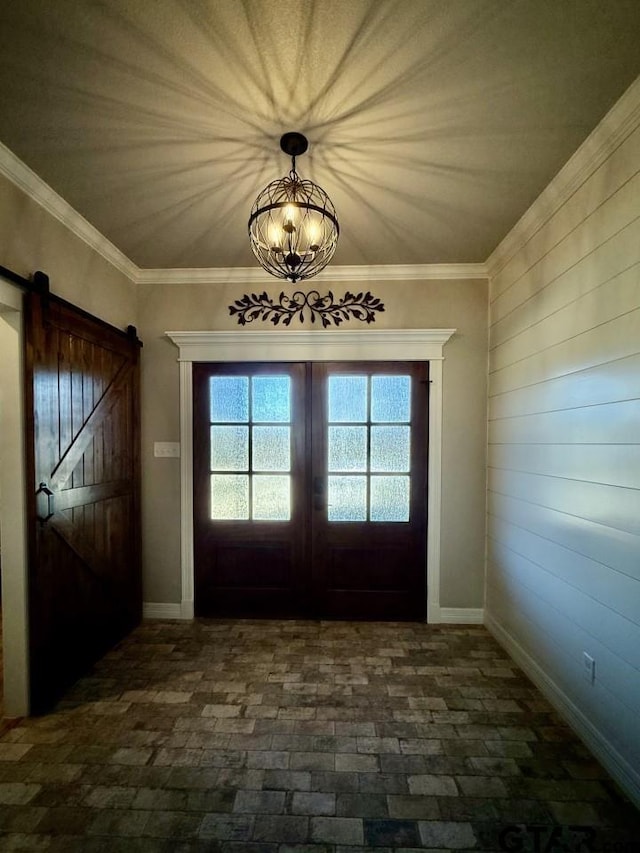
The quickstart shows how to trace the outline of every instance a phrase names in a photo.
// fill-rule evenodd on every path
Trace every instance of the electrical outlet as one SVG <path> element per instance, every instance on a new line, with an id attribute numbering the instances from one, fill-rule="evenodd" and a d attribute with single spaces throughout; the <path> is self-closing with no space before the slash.
<path id="1" fill-rule="evenodd" d="M 583 674 L 585 679 L 588 683 L 593 684 L 595 680 L 595 659 L 585 652 L 583 652 Z"/>
<path id="2" fill-rule="evenodd" d="M 179 442 L 154 442 L 154 457 L 163 458 L 180 458 L 180 446 Z"/>

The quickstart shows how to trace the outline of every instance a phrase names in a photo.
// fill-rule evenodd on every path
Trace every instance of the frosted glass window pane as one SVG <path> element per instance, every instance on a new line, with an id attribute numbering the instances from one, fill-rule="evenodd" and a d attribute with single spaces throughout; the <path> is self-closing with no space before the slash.
<path id="1" fill-rule="evenodd" d="M 371 426 L 371 453 L 370 470 L 381 472 L 408 472 L 410 468 L 410 426 Z"/>
<path id="2" fill-rule="evenodd" d="M 252 380 L 252 421 L 257 422 L 290 422 L 290 376 L 254 376 Z"/>
<path id="3" fill-rule="evenodd" d="M 411 397 L 411 381 L 410 376 L 390 376 L 381 375 L 372 377 L 372 387 L 371 420 L 375 422 L 410 422 Z"/>
<path id="4" fill-rule="evenodd" d="M 290 521 L 290 496 L 291 492 L 290 477 L 286 475 L 255 475 L 253 479 L 253 506 L 252 519 L 259 520 Z"/>
<path id="5" fill-rule="evenodd" d="M 328 382 L 328 422 L 367 422 L 367 376 L 330 376 Z"/>
<path id="6" fill-rule="evenodd" d="M 211 478 L 211 518 L 215 520 L 243 520 L 249 518 L 249 475 L 221 475 L 213 474 Z"/>
<path id="7" fill-rule="evenodd" d="M 409 486 L 410 478 L 406 476 L 396 476 L 380 477 L 372 476 L 370 482 L 370 520 L 385 522 L 409 522 Z"/>
<path id="8" fill-rule="evenodd" d="M 366 494 L 366 476 L 328 476 L 328 521 L 362 521 L 367 519 Z"/>
<path id="9" fill-rule="evenodd" d="M 290 428 L 286 426 L 261 426 L 253 428 L 252 466 L 254 471 L 290 471 Z"/>
<path id="10" fill-rule="evenodd" d="M 248 400 L 248 377 L 244 376 L 210 377 L 210 422 L 247 422 L 249 413 Z"/>
<path id="11" fill-rule="evenodd" d="M 212 426 L 210 430 L 211 442 L 211 470 L 227 470 L 243 471 L 248 469 L 248 427 L 242 426 Z"/>
<path id="12" fill-rule="evenodd" d="M 328 427 L 328 471 L 367 471 L 367 427 Z"/>

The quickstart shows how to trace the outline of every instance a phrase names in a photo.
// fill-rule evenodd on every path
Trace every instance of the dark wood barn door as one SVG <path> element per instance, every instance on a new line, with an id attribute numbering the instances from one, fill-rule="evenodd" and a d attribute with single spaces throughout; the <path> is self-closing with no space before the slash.
<path id="1" fill-rule="evenodd" d="M 302 364 L 194 364 L 194 549 L 196 614 L 201 616 L 298 617 L 360 619 L 422 619 L 426 613 L 426 581 L 427 365 L 418 363 L 310 363 Z"/>
<path id="2" fill-rule="evenodd" d="M 46 711 L 72 682 L 141 620 L 141 590 L 139 492 L 139 343 L 134 335 L 125 334 L 51 295 L 29 294 L 25 314 L 27 412 L 26 439 L 28 474 L 34 488 L 28 501 L 29 539 L 29 624 L 31 712 Z"/>

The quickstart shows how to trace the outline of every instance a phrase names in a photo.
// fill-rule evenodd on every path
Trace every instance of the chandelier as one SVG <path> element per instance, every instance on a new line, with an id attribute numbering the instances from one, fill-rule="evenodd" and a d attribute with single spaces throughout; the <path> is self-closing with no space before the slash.
<path id="1" fill-rule="evenodd" d="M 335 252 L 339 233 L 339 225 L 334 206 L 325 191 L 312 181 L 301 179 L 296 170 L 296 158 L 307 150 L 308 142 L 305 136 L 296 132 L 289 132 L 281 136 L 280 149 L 291 157 L 291 170 L 287 176 L 269 183 L 256 198 L 248 222 L 248 228 L 252 250 L 261 266 L 273 276 L 295 282 L 313 277 L 329 263 Z"/>

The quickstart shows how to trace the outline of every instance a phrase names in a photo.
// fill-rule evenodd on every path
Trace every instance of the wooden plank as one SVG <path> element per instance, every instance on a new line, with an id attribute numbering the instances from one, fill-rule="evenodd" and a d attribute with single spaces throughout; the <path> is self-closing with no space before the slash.
<path id="1" fill-rule="evenodd" d="M 94 397 L 95 345 L 83 338 L 82 357 L 83 392 L 82 403 L 82 409 L 83 423 L 87 420 L 98 401 Z M 94 459 L 95 436 L 88 445 L 83 455 L 84 479 L 85 485 L 89 486 L 95 484 Z M 89 542 L 94 543 L 94 526 L 95 516 L 93 504 L 84 505 L 83 514 L 83 533 Z"/>
<path id="2" fill-rule="evenodd" d="M 71 359 L 72 381 L 71 385 L 72 399 L 72 433 L 75 438 L 83 427 L 85 422 L 83 407 L 84 398 L 83 393 L 83 381 L 84 377 L 83 356 L 84 341 L 74 336 L 71 340 Z M 78 463 L 72 475 L 72 485 L 77 486 L 85 486 L 84 473 L 84 457 Z"/>
<path id="3" fill-rule="evenodd" d="M 495 395 L 489 400 L 489 420 L 542 412 L 590 406 L 621 401 L 628 399 L 640 399 L 640 353 L 629 356 L 555 378 L 541 381 L 532 385 Z"/>
<path id="4" fill-rule="evenodd" d="M 567 514 L 636 535 L 640 535 L 640 491 L 629 489 L 622 489 L 618 487 L 553 478 L 532 474 L 505 471 L 490 468 L 488 472 L 488 481 L 490 490 Z"/>
<path id="5" fill-rule="evenodd" d="M 540 506 L 489 490 L 488 497 L 488 516 L 496 516 L 578 553 L 594 562 L 639 579 L 638 558 L 640 551 L 640 537 L 635 535 L 555 510 Z M 590 579 L 594 586 L 594 595 L 600 584 L 606 584 L 607 572 L 596 566 L 592 575 L 584 574 L 585 584 Z M 488 531 L 493 535 L 493 518 L 488 518 Z"/>
<path id="6" fill-rule="evenodd" d="M 82 339 L 74 336 L 70 338 L 71 395 L 72 426 L 72 435 L 74 439 L 82 428 L 84 423 L 82 404 L 83 404 L 83 396 L 82 387 L 83 383 L 82 360 Z M 84 453 L 71 474 L 71 486 L 80 487 L 84 485 Z M 73 523 L 82 528 L 84 524 L 84 507 L 74 507 L 72 515 Z"/>
<path id="7" fill-rule="evenodd" d="M 94 367 L 94 397 L 97 401 L 101 398 L 107 385 L 106 373 L 108 369 L 105 365 L 105 360 L 110 359 L 109 355 L 103 347 L 96 347 Z M 104 444 L 102 423 L 97 428 L 93 438 L 93 446 L 94 450 L 93 457 L 95 482 L 100 483 L 105 480 L 104 461 Z M 101 551 L 104 547 L 103 539 L 104 519 L 104 508 L 102 503 L 94 504 L 94 547 Z"/>
<path id="8" fill-rule="evenodd" d="M 60 462 L 52 473 L 51 484 L 54 489 L 60 489 L 65 485 L 89 444 L 93 439 L 98 428 L 105 425 L 112 410 L 118 401 L 119 396 L 130 375 L 132 369 L 130 364 L 126 363 L 121 367 L 113 381 L 107 388 L 101 399 L 87 420 L 84 426 L 73 442 L 69 446 Z"/>
<path id="9" fill-rule="evenodd" d="M 37 429 L 39 440 L 34 450 L 35 470 L 33 480 L 34 494 L 40 482 L 48 482 L 49 474 L 60 458 L 59 417 L 58 351 L 56 330 L 42 324 L 41 308 L 31 301 L 25 324 L 33 325 L 37 327 L 32 337 L 31 362 L 28 366 L 30 391 L 33 395 L 33 406 L 25 411 L 27 419 L 26 432 L 31 436 Z M 32 375 L 34 369 L 33 365 L 43 365 L 44 379 L 35 382 Z"/>
<path id="10" fill-rule="evenodd" d="M 66 489 L 56 494 L 55 499 L 56 512 L 68 509 L 76 508 L 117 497 L 123 496 L 130 493 L 130 479 L 122 479 L 88 486 Z"/>
<path id="11" fill-rule="evenodd" d="M 542 320 L 538 322 L 532 320 L 531 325 L 512 338 L 493 348 L 490 357 L 491 370 L 497 370 L 584 333 L 624 314 L 640 308 L 640 242 L 636 253 L 639 260 L 631 267 Z M 640 241 L 640 226 L 637 234 Z M 540 299 L 537 304 L 542 304 L 544 300 Z"/>
<path id="12" fill-rule="evenodd" d="M 640 439 L 640 400 L 628 400 L 620 402 L 553 412 L 547 412 L 494 420 L 490 423 L 489 440 L 490 444 L 590 444 L 625 444 L 634 445 L 639 453 L 638 443 Z"/>
<path id="13" fill-rule="evenodd" d="M 490 332 L 490 345 L 491 349 L 518 335 L 526 329 L 542 321 L 553 313 L 574 302 L 626 270 L 640 259 L 640 220 L 635 220 L 613 237 L 559 276 L 546 281 L 542 280 L 536 282 L 536 290 L 530 290 L 517 307 L 499 320 L 493 317 Z"/>
<path id="14" fill-rule="evenodd" d="M 57 347 L 58 351 L 58 368 L 57 372 L 58 382 L 59 416 L 58 414 L 59 459 L 63 459 L 73 441 L 72 422 L 71 374 L 70 335 L 58 333 Z"/>
<path id="15" fill-rule="evenodd" d="M 577 590 L 589 595 L 608 609 L 636 625 L 640 625 L 640 578 L 627 575 L 611 569 L 584 556 L 496 516 L 492 516 L 489 529 L 491 542 L 490 551 L 494 555 L 498 546 L 508 549 L 511 555 L 516 555 L 544 569 L 557 578 Z"/>
<path id="16" fill-rule="evenodd" d="M 640 489 L 640 465 L 637 464 L 640 457 L 640 446 L 631 444 L 625 445 L 587 444 L 571 445 L 551 444 L 490 444 L 488 462 L 491 467 L 511 471 L 599 483 L 627 488 Z"/>
<path id="17" fill-rule="evenodd" d="M 611 361 L 638 354 L 640 350 L 640 309 L 639 309 L 575 337 L 499 370 L 491 371 L 489 379 L 490 396 L 521 388 L 547 380 L 564 376 Z"/>

